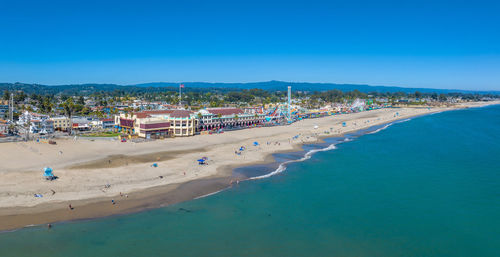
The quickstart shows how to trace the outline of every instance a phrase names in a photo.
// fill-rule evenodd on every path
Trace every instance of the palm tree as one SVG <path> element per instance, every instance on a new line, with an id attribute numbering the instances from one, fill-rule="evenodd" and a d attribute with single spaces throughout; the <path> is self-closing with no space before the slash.
<path id="1" fill-rule="evenodd" d="M 73 99 L 70 97 L 62 104 L 65 111 L 69 118 L 71 118 L 72 113 L 75 107 L 74 102 L 73 104 Z"/>

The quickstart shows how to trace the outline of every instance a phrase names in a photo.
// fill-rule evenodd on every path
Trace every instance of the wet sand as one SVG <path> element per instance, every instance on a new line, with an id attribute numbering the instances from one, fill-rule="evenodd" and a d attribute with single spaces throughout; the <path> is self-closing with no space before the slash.
<path id="1" fill-rule="evenodd" d="M 129 164 L 146 163 L 150 163 L 161 162 L 165 161 L 170 160 L 181 155 L 191 153 L 195 151 L 198 152 L 203 152 L 207 150 L 202 148 L 202 149 L 191 150 L 175 151 L 168 151 L 160 152 L 138 155 L 111 155 L 105 158 L 100 159 L 68 166 L 68 168 L 73 169 L 92 169 L 111 168 L 124 166 L 128 166 Z"/>

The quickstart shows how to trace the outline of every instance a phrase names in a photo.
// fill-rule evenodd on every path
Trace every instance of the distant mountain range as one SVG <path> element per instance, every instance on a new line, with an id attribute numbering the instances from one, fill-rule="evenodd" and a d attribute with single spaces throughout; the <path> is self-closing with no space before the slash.
<path id="1" fill-rule="evenodd" d="M 245 89 L 258 88 L 268 90 L 277 90 L 286 91 L 288 86 L 292 86 L 292 90 L 309 91 L 322 91 L 336 89 L 343 91 L 347 91 L 358 90 L 365 93 L 372 92 L 399 92 L 412 93 L 416 91 L 424 93 L 430 93 L 434 92 L 441 93 L 452 93 L 450 92 L 465 93 L 492 94 L 500 94 L 500 91 L 480 91 L 470 90 L 448 89 L 416 88 L 410 88 L 390 86 L 377 86 L 357 84 L 316 83 L 299 82 L 270 81 L 266 82 L 238 83 L 219 83 L 197 82 L 183 82 L 179 83 L 161 82 L 146 83 L 133 85 L 131 86 L 146 87 L 178 87 L 179 84 L 183 84 L 187 87 L 204 88 L 226 88 Z"/>
<path id="2" fill-rule="evenodd" d="M 154 91 L 161 91 L 166 89 L 173 90 L 177 90 L 180 83 L 185 84 L 185 91 L 201 91 L 209 89 L 217 89 L 223 91 L 239 90 L 256 88 L 275 91 L 286 91 L 288 86 L 292 86 L 292 90 L 297 91 L 322 91 L 336 89 L 343 91 L 347 91 L 358 90 L 365 93 L 374 92 L 399 92 L 412 93 L 416 91 L 424 93 L 460 93 L 489 94 L 500 95 L 500 91 L 479 91 L 469 90 L 447 89 L 412 88 L 385 86 L 378 86 L 351 84 L 319 83 L 295 82 L 272 81 L 266 82 L 242 83 L 219 83 L 197 82 L 182 82 L 178 83 L 168 82 L 158 82 L 129 85 L 105 84 L 82 84 L 60 85 L 48 85 L 17 83 L 0 83 L 0 90 L 22 90 L 27 93 L 53 94 L 62 93 L 73 94 L 86 93 L 90 93 L 98 91 L 112 91 L 116 90 L 135 91 L 142 91 L 148 88 Z"/>

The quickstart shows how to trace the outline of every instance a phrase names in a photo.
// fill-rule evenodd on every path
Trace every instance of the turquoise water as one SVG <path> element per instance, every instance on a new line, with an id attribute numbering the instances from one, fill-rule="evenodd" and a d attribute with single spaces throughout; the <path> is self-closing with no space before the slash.
<path id="1" fill-rule="evenodd" d="M 441 113 L 417 118 L 393 125 L 377 133 L 364 135 L 351 141 L 336 145 L 337 149 L 317 153 L 309 160 L 289 164 L 284 172 L 270 178 L 243 182 L 236 187 L 211 196 L 151 211 L 90 221 L 56 224 L 52 230 L 38 227 L 0 234 L 0 256 L 500 256 L 500 106 L 494 106 Z"/>

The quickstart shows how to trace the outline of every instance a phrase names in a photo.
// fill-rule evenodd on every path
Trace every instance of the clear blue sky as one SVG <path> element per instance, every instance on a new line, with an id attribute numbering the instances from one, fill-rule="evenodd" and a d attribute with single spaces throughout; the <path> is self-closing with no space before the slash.
<path id="1" fill-rule="evenodd" d="M 486 90 L 500 90 L 500 1 L 352 1 L 207 1 L 125 1 L 92 1 L 86 0 L 44 1 L 0 0 L 0 82 L 22 82 L 48 84 L 87 83 L 109 83 L 128 84 L 164 81 L 244 82 L 273 80 L 344 83 Z"/>

